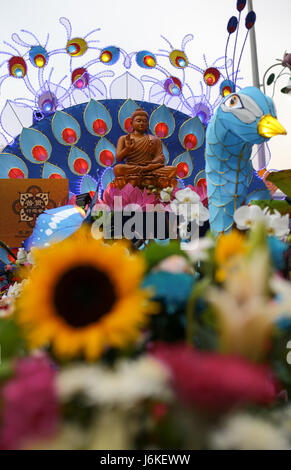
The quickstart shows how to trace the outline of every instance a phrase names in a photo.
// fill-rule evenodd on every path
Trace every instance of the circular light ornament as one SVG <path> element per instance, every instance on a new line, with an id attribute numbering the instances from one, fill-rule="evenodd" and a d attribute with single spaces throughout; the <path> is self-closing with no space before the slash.
<path id="1" fill-rule="evenodd" d="M 114 162 L 114 156 L 112 152 L 109 150 L 105 149 L 102 151 L 101 152 L 99 157 L 102 164 L 106 166 L 112 166 L 112 165 Z"/>
<path id="2" fill-rule="evenodd" d="M 213 67 L 211 67 L 205 70 L 203 75 L 206 85 L 211 86 L 215 85 L 218 81 L 220 77 L 220 73 L 218 69 Z"/>
<path id="3" fill-rule="evenodd" d="M 46 115 L 50 114 L 54 112 L 55 112 L 57 105 L 57 99 L 55 95 L 52 92 L 48 91 L 41 95 L 38 100 L 38 106 L 41 111 Z"/>
<path id="4" fill-rule="evenodd" d="M 208 105 L 204 102 L 196 103 L 193 109 L 193 114 L 197 116 L 204 125 L 205 125 L 209 122 L 211 115 L 210 105 L 208 108 Z"/>
<path id="5" fill-rule="evenodd" d="M 184 178 L 188 175 L 189 171 L 189 167 L 188 167 L 187 163 L 183 162 L 179 162 L 177 166 L 177 176 L 180 178 Z"/>
<path id="6" fill-rule="evenodd" d="M 71 128 L 64 128 L 62 132 L 62 137 L 64 141 L 68 144 L 74 144 L 77 140 L 77 135 L 75 130 Z"/>
<path id="7" fill-rule="evenodd" d="M 220 94 L 224 97 L 230 94 L 235 92 L 235 87 L 236 89 L 234 82 L 230 80 L 224 80 L 220 85 Z"/>
<path id="8" fill-rule="evenodd" d="M 71 81 L 74 86 L 79 89 L 83 89 L 87 87 L 89 82 L 89 75 L 87 71 L 84 67 L 80 67 L 80 68 L 75 69 L 72 73 Z"/>
<path id="9" fill-rule="evenodd" d="M 155 134 L 158 136 L 156 137 L 162 138 L 166 137 L 168 135 L 169 131 L 168 127 L 166 123 L 161 122 L 157 124 L 156 123 L 155 130 Z"/>
<path id="10" fill-rule="evenodd" d="M 19 56 L 14 56 L 9 60 L 8 65 L 9 73 L 10 75 L 15 77 L 16 78 L 24 78 L 27 72 L 27 67 L 25 62 L 23 58 Z"/>
<path id="11" fill-rule="evenodd" d="M 12 179 L 23 179 L 25 178 L 25 174 L 24 173 L 21 169 L 17 168 L 11 168 L 8 173 L 8 177 Z"/>
<path id="12" fill-rule="evenodd" d="M 170 53 L 169 58 L 171 63 L 174 67 L 179 68 L 183 68 L 187 67 L 189 62 L 188 61 L 186 54 L 183 51 L 179 50 L 174 50 Z"/>
<path id="13" fill-rule="evenodd" d="M 30 49 L 29 53 L 29 57 L 30 61 L 33 66 L 38 68 L 42 68 L 47 64 L 48 60 L 48 54 L 46 50 L 41 46 L 34 46 Z"/>
<path id="14" fill-rule="evenodd" d="M 61 175 L 57 173 L 51 173 L 49 177 L 49 179 L 63 179 L 62 175 Z"/>
<path id="15" fill-rule="evenodd" d="M 41 145 L 37 145 L 33 147 L 31 151 L 32 155 L 35 159 L 36 160 L 42 162 L 42 161 L 46 161 L 48 157 L 48 153 L 46 149 Z"/>
<path id="16" fill-rule="evenodd" d="M 87 43 L 84 39 L 80 38 L 73 38 L 67 42 L 66 49 L 67 53 L 71 56 L 73 57 L 77 56 L 81 56 L 87 51 L 88 47 Z"/>
<path id="17" fill-rule="evenodd" d="M 124 126 L 125 130 L 129 133 L 133 132 L 133 128 L 131 123 L 131 119 L 129 116 L 124 122 Z"/>
<path id="18" fill-rule="evenodd" d="M 116 46 L 110 46 L 103 49 L 102 50 L 99 57 L 99 60 L 106 65 L 113 65 L 119 60 L 120 54 L 120 49 L 115 47 Z"/>
<path id="19" fill-rule="evenodd" d="M 139 51 L 136 55 L 136 61 L 139 66 L 143 68 L 150 69 L 155 67 L 157 63 L 157 62 L 156 58 L 154 54 L 146 50 L 141 50 L 143 51 Z"/>
<path id="20" fill-rule="evenodd" d="M 89 168 L 88 162 L 83 158 L 77 158 L 74 162 L 73 166 L 76 173 L 81 174 L 79 175 L 84 175 L 88 172 Z"/>
<path id="21" fill-rule="evenodd" d="M 101 136 L 105 134 L 106 134 L 107 129 L 107 125 L 105 121 L 104 120 L 99 118 L 100 119 L 96 119 L 93 123 L 93 129 L 96 134 Z"/>
<path id="22" fill-rule="evenodd" d="M 164 84 L 164 88 L 168 94 L 169 94 L 172 96 L 178 96 L 181 92 L 182 88 L 182 84 L 180 80 L 177 77 L 171 76 L 169 78 L 165 80 Z"/>
<path id="23" fill-rule="evenodd" d="M 188 150 L 192 150 L 196 147 L 197 143 L 197 137 L 193 134 L 187 134 L 184 138 L 184 144 L 186 149 Z"/>

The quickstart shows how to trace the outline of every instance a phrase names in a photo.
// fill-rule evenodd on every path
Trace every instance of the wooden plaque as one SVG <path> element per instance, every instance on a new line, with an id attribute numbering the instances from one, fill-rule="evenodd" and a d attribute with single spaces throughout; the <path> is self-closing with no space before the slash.
<path id="1" fill-rule="evenodd" d="M 0 199 L 1 203 L 0 218 L 0 239 L 10 247 L 20 247 L 23 240 L 30 236 L 35 225 L 35 222 L 39 214 L 48 209 L 65 205 L 67 203 L 69 195 L 69 183 L 68 179 L 0 179 Z"/>

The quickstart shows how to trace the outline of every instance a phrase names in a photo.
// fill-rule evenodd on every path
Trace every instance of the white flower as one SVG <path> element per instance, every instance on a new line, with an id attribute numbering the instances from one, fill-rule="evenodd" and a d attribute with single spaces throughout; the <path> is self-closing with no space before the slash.
<path id="1" fill-rule="evenodd" d="M 277 211 L 275 210 L 273 214 L 268 214 L 267 226 L 268 232 L 269 234 L 279 238 L 283 238 L 283 237 L 288 235 L 289 233 L 289 215 L 287 214 L 283 216 Z"/>
<path id="2" fill-rule="evenodd" d="M 25 262 L 26 262 L 27 258 L 27 253 L 24 248 L 19 248 L 17 254 L 17 262 L 18 260 L 20 264 L 21 264 Z"/>
<path id="3" fill-rule="evenodd" d="M 264 220 L 265 218 L 263 210 L 258 206 L 256 205 L 247 206 L 245 205 L 240 207 L 235 211 L 234 216 L 234 220 L 239 230 L 243 230 L 248 229 L 252 227 L 260 220 Z"/>
<path id="4" fill-rule="evenodd" d="M 286 435 L 282 431 L 280 427 L 276 426 L 261 418 L 245 414 L 239 414 L 228 417 L 220 427 L 210 435 L 210 442 L 211 448 L 222 450 L 290 450 L 291 448 Z"/>
<path id="5" fill-rule="evenodd" d="M 170 392 L 168 386 L 169 373 L 161 364 L 149 356 L 144 356 L 136 360 L 130 361 L 123 360 L 119 362 L 115 368 L 113 369 L 99 365 L 77 365 L 65 368 L 59 372 L 57 380 L 57 387 L 58 393 L 62 400 L 67 400 L 75 394 L 82 391 L 90 404 L 109 405 L 120 405 L 126 407 L 133 407 L 138 401 L 153 397 L 166 399 L 170 399 Z"/>
<path id="6" fill-rule="evenodd" d="M 172 187 L 168 187 L 163 189 L 162 190 L 160 193 L 160 199 L 164 202 L 170 202 L 171 198 L 171 195 L 173 191 L 173 189 Z"/>
<path id="7" fill-rule="evenodd" d="M 263 211 L 259 206 L 253 205 L 251 206 L 242 206 L 237 209 L 234 214 L 234 220 L 239 230 L 252 229 L 257 223 L 262 222 L 265 224 L 266 228 L 268 234 L 279 238 L 283 238 L 284 236 L 288 235 L 289 231 L 289 215 L 287 214 L 283 216 L 275 209 L 273 214 L 270 213 L 269 208 L 265 208 Z"/>
<path id="8" fill-rule="evenodd" d="M 209 256 L 207 250 L 208 250 L 214 246 L 214 242 L 211 238 L 203 237 L 205 238 L 200 238 L 192 241 L 189 243 L 181 243 L 181 249 L 185 250 L 190 259 L 194 262 L 203 261 L 207 260 Z"/>
<path id="9" fill-rule="evenodd" d="M 187 188 L 176 192 L 174 201 L 171 202 L 170 207 L 173 212 L 178 215 L 183 216 L 185 222 L 189 222 L 195 220 L 199 225 L 203 225 L 203 223 L 209 219 L 209 211 L 203 206 L 197 193 L 189 188 Z M 186 228 L 185 224 L 178 228 L 184 233 L 186 233 Z"/>
<path id="10" fill-rule="evenodd" d="M 291 286 L 290 281 L 288 281 L 284 279 L 277 275 L 276 275 L 271 278 L 270 282 L 270 286 L 274 293 L 278 295 L 279 298 L 277 300 L 278 303 L 280 308 L 280 314 L 286 316 L 291 316 Z"/>
<path id="11" fill-rule="evenodd" d="M 185 189 L 180 190 L 175 193 L 175 198 L 177 201 L 177 203 L 184 204 L 192 203 L 193 204 L 197 203 L 201 200 L 200 199 L 197 193 L 189 188 L 185 188 Z"/>
<path id="12" fill-rule="evenodd" d="M 23 283 L 28 282 L 25 280 L 20 283 L 15 282 L 14 284 L 10 285 L 8 290 L 7 292 L 2 298 L 10 297 L 14 298 L 18 297 L 21 292 L 23 287 Z"/>

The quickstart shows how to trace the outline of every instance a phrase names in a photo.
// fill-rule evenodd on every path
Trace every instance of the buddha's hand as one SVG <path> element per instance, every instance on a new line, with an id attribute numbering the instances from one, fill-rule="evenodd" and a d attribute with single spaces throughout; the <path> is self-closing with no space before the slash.
<path id="1" fill-rule="evenodd" d="M 132 149 L 133 151 L 133 149 L 135 145 L 134 139 L 131 138 L 129 134 L 127 136 L 126 134 L 125 141 L 125 147 L 128 152 L 129 153 Z"/>

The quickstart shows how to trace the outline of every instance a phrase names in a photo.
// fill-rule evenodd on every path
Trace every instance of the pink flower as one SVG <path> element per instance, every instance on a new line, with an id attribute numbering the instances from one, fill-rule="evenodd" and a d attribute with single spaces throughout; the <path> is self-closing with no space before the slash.
<path id="1" fill-rule="evenodd" d="M 153 194 L 148 195 L 146 189 L 142 192 L 138 187 L 134 187 L 128 183 L 122 190 L 113 187 L 109 187 L 104 191 L 103 196 L 103 202 L 109 206 L 113 210 L 116 206 L 114 208 L 114 197 L 122 197 L 122 208 L 130 204 L 135 204 L 139 206 L 144 210 L 147 204 L 153 204 L 153 205 L 157 203 L 156 196 Z M 116 208 L 121 209 L 121 206 Z"/>
<path id="2" fill-rule="evenodd" d="M 239 357 L 225 356 L 210 352 L 200 352 L 186 345 L 170 345 L 159 343 L 154 345 L 151 352 L 155 358 L 161 361 L 170 369 L 174 388 L 181 399 L 202 409 L 213 411 L 226 411 L 234 406 L 252 403 L 266 405 L 274 402 L 278 396 L 279 385 L 272 372 L 267 366 L 256 365 Z"/>
<path id="3" fill-rule="evenodd" d="M 9 450 L 21 448 L 25 441 L 40 438 L 48 437 L 52 435 L 57 431 L 59 420 L 59 410 L 56 393 L 54 385 L 54 371 L 51 363 L 45 355 L 38 357 L 31 357 L 19 359 L 15 362 L 15 373 L 14 377 L 3 385 L 0 395 L 1 406 L 0 449 Z"/>

